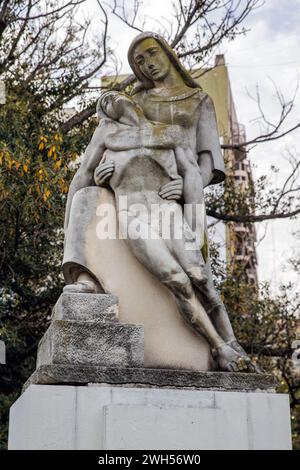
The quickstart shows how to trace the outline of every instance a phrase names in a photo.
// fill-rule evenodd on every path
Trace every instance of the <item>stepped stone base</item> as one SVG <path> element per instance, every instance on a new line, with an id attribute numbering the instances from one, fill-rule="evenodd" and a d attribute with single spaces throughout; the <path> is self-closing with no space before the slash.
<path id="1" fill-rule="evenodd" d="M 54 320 L 86 321 L 92 321 L 97 323 L 102 322 L 114 322 L 118 321 L 119 313 L 118 298 L 111 294 L 90 294 L 62 293 L 53 309 L 52 318 Z"/>
<path id="2" fill-rule="evenodd" d="M 126 324 L 119 321 L 118 303 L 116 297 L 106 294 L 62 294 L 53 310 L 52 323 L 39 344 L 36 370 L 24 385 L 23 394 L 10 409 L 9 449 L 138 449 L 289 449 L 291 445 L 288 396 L 274 394 L 276 383 L 272 375 L 214 372 L 204 372 L 175 368 L 145 368 L 144 355 L 143 326 L 134 324 Z"/>
<path id="3" fill-rule="evenodd" d="M 72 367 L 78 364 L 85 365 L 112 366 L 129 366 L 142 367 L 144 364 L 143 351 L 143 330 L 142 326 L 132 325 L 125 325 L 114 322 L 99 324 L 92 322 L 54 320 L 42 339 L 39 345 L 37 361 L 37 366 L 48 364 L 68 364 Z"/>
<path id="4" fill-rule="evenodd" d="M 53 309 L 51 324 L 39 344 L 37 358 L 37 369 L 45 365 L 69 365 L 76 371 L 76 365 L 89 366 L 130 367 L 144 367 L 144 339 L 143 326 L 139 325 L 125 324 L 120 323 L 118 319 L 118 300 L 115 296 L 108 294 L 89 294 L 63 293 Z"/>
<path id="5" fill-rule="evenodd" d="M 83 294 L 63 293 L 54 307 L 51 324 L 39 344 L 37 359 L 37 369 L 28 380 L 24 386 L 24 391 L 30 384 L 74 384 L 105 383 L 117 385 L 127 385 L 188 388 L 203 389 L 249 391 L 274 391 L 276 384 L 273 377 L 268 375 L 237 373 L 205 372 L 175 368 L 161 368 L 145 367 L 144 360 L 144 346 L 143 327 L 139 325 L 119 323 L 118 299 L 114 296 L 109 294 Z"/>

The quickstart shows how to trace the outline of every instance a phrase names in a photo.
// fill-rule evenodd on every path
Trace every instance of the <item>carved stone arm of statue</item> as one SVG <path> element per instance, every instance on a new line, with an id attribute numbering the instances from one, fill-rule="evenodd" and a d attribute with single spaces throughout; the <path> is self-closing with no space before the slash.
<path id="1" fill-rule="evenodd" d="M 144 120 L 141 126 L 120 126 L 118 130 L 106 135 L 106 147 L 111 150 L 115 151 L 130 150 L 135 148 L 172 149 L 179 146 L 183 148 L 188 146 L 185 135 L 182 130 L 182 127 L 178 125 L 167 125 L 159 123 L 151 122 Z M 171 200 L 178 200 L 182 198 L 183 190 L 183 182 L 181 177 L 164 185 L 159 193 L 161 198 Z M 96 184 L 101 186 L 105 181 L 103 178 L 109 170 L 109 164 L 102 164 L 95 170 L 95 180 Z"/>
<path id="2" fill-rule="evenodd" d="M 90 186 L 94 184 L 94 171 L 97 166 L 101 160 L 105 149 L 103 128 L 100 124 L 96 129 L 88 146 L 86 149 L 80 168 L 77 171 L 71 183 L 68 194 L 65 216 L 64 230 L 67 231 L 67 230 L 72 202 L 74 195 L 77 191 L 83 188 Z M 113 169 L 111 173 L 112 175 Z"/>
<path id="3" fill-rule="evenodd" d="M 198 161 L 201 162 L 201 167 L 200 165 L 201 171 L 203 187 L 205 188 L 211 183 L 213 176 L 213 172 L 214 168 L 213 163 L 211 152 L 207 151 L 203 151 L 199 154 L 198 152 Z"/>
<path id="4" fill-rule="evenodd" d="M 185 147 L 187 146 L 186 138 L 182 130 L 181 126 L 147 122 L 146 121 L 140 126 L 129 126 L 119 125 L 118 129 L 106 134 L 105 144 L 107 149 L 114 151 L 121 151 L 139 148 L 167 149 L 174 148 L 178 146 Z"/>

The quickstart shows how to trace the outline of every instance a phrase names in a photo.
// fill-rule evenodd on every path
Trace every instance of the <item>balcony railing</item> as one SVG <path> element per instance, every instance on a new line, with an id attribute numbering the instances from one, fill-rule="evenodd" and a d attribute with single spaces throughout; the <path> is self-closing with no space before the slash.
<path id="1" fill-rule="evenodd" d="M 245 126 L 242 124 L 235 122 L 231 122 L 231 140 L 233 145 L 238 145 L 243 143 L 246 142 L 246 135 Z"/>

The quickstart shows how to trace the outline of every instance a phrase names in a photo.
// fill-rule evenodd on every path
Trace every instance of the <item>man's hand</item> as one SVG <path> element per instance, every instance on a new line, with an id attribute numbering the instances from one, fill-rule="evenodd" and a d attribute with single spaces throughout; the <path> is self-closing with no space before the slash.
<path id="1" fill-rule="evenodd" d="M 166 184 L 160 189 L 159 196 L 164 199 L 171 200 L 177 200 L 181 199 L 183 191 L 183 182 L 182 178 L 179 178 Z"/>
<path id="2" fill-rule="evenodd" d="M 108 162 L 110 163 L 105 163 L 101 164 L 97 167 L 96 168 L 94 172 L 94 180 L 96 184 L 96 185 L 100 186 L 104 185 L 108 183 L 114 171 L 115 167 L 113 162 Z"/>

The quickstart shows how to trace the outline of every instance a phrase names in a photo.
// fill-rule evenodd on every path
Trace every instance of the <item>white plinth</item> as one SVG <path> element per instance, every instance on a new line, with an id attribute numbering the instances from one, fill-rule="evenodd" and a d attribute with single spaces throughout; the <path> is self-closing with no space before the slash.
<path id="1" fill-rule="evenodd" d="M 99 385 L 83 386 L 31 385 L 10 409 L 9 449 L 93 449 L 100 450 L 187 449 L 195 450 L 214 449 L 291 449 L 291 442 L 289 400 L 287 395 L 261 392 L 233 392 L 152 388 L 122 387 Z"/>

